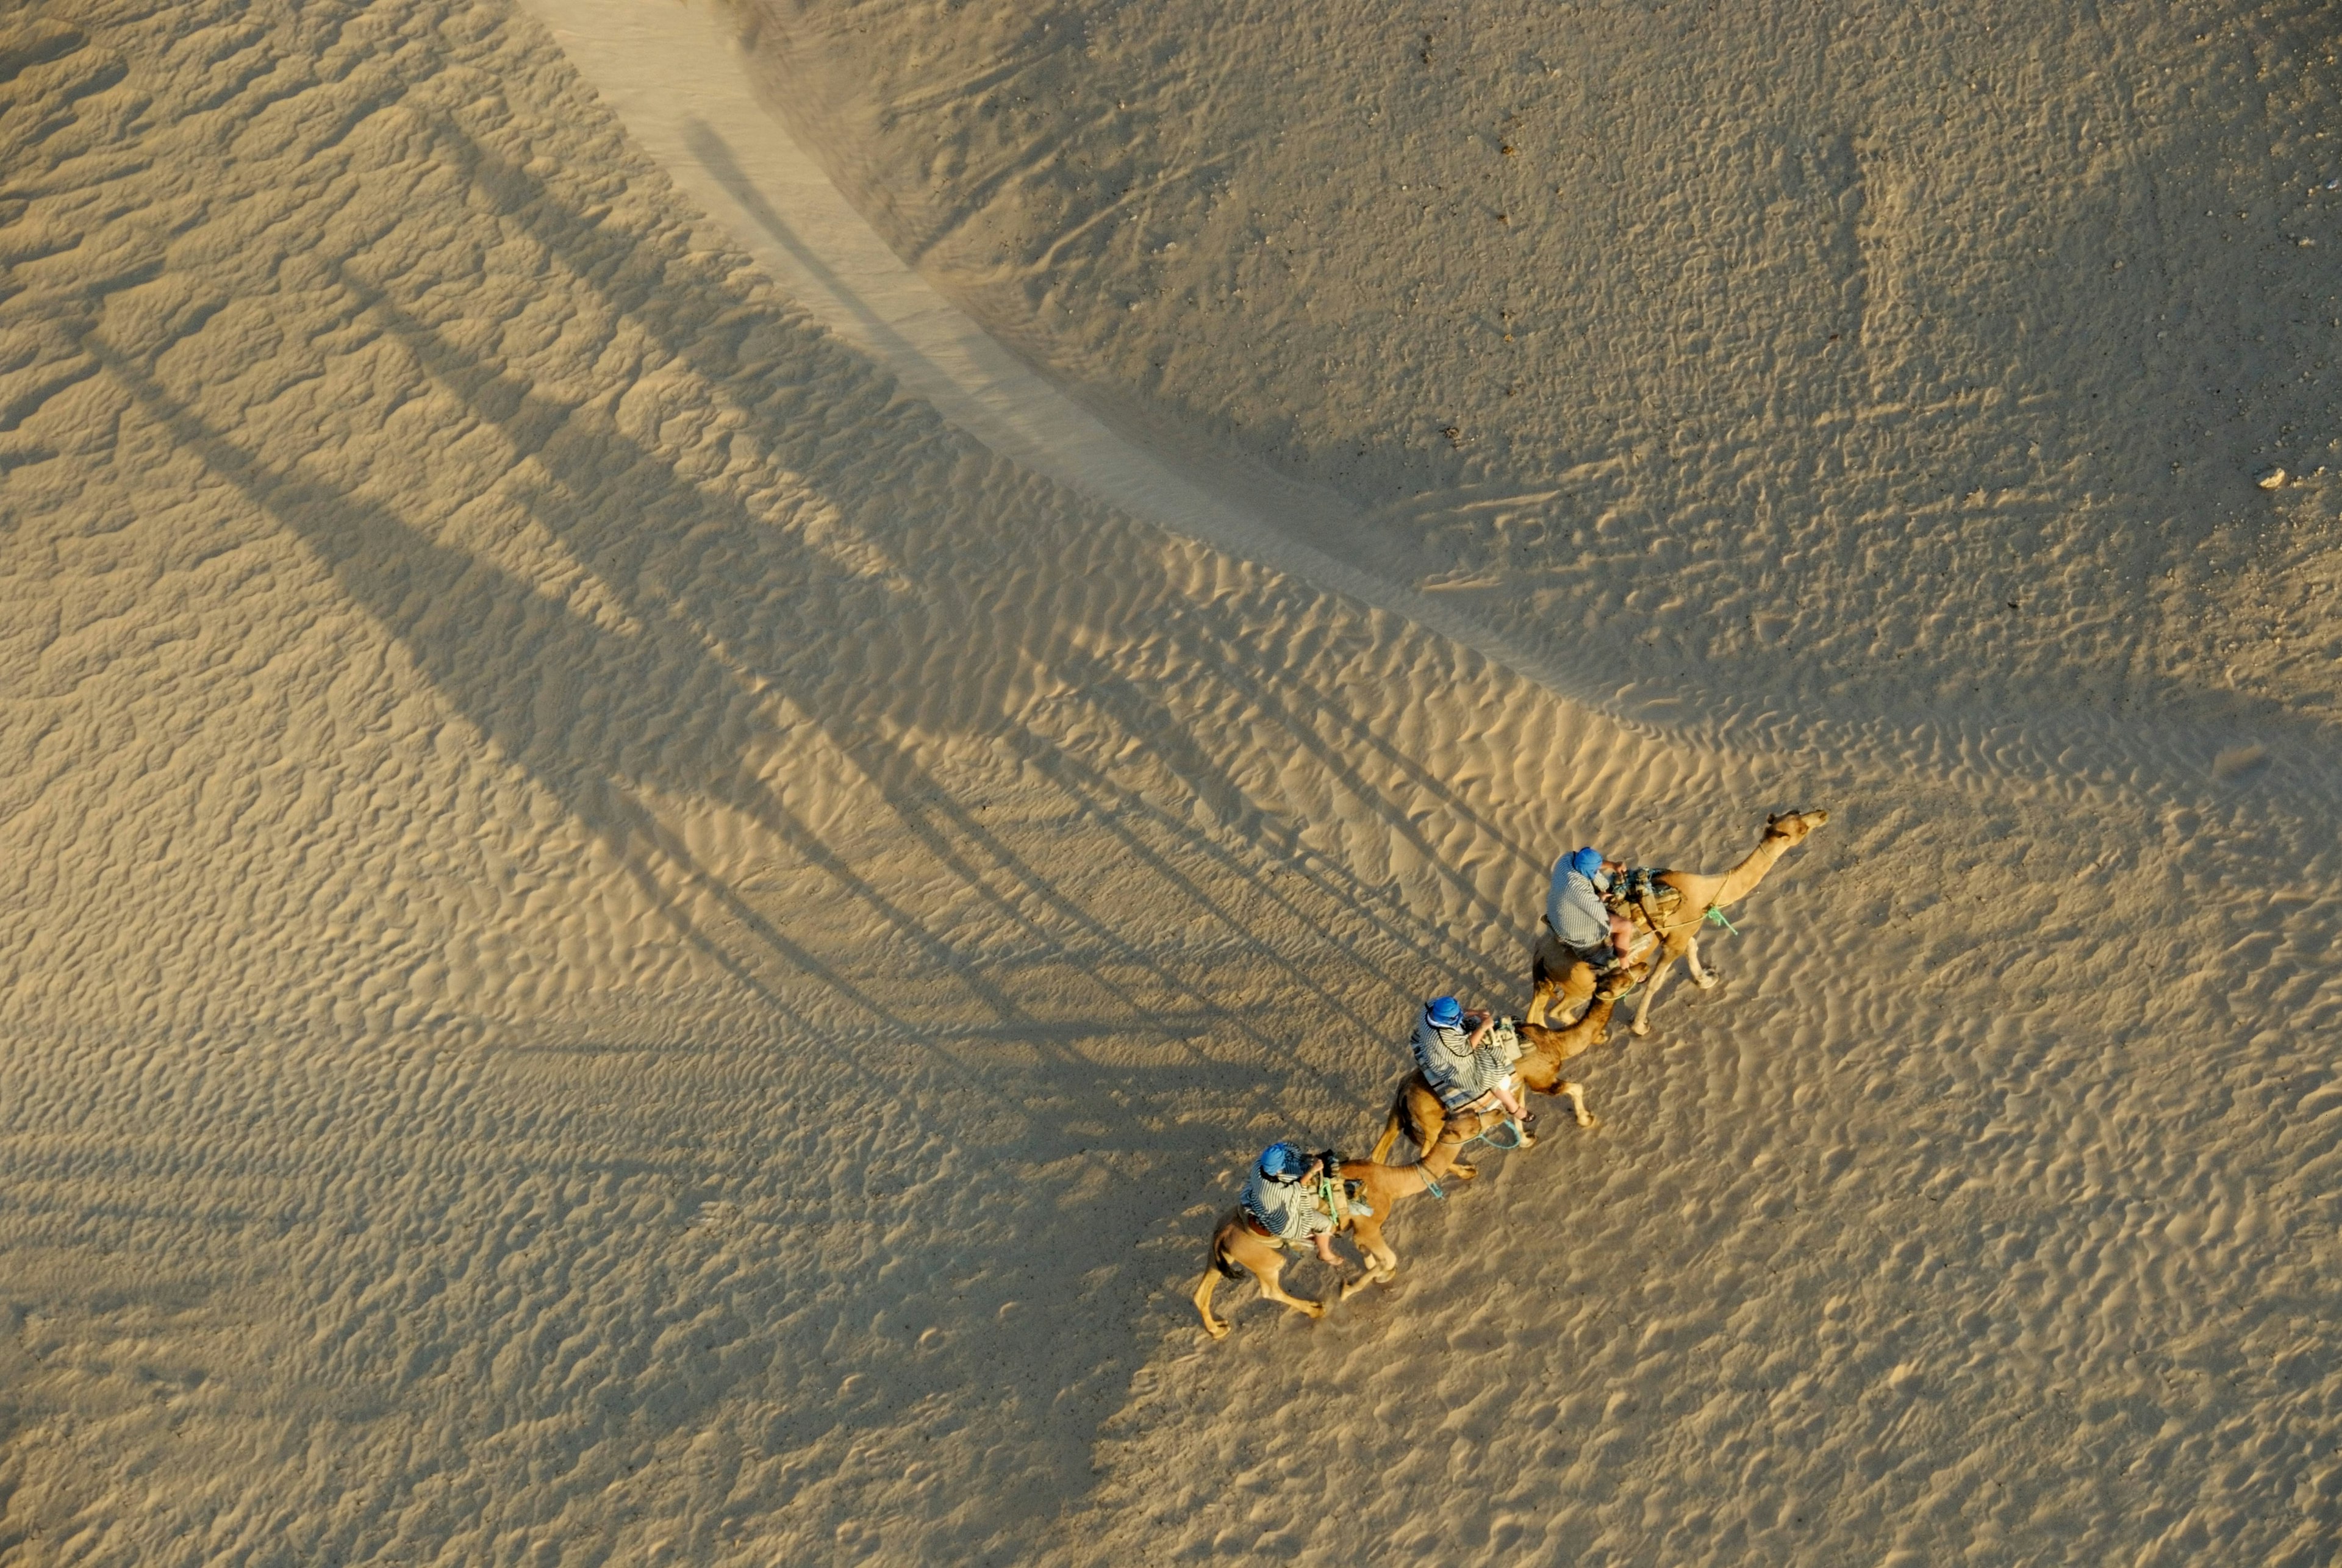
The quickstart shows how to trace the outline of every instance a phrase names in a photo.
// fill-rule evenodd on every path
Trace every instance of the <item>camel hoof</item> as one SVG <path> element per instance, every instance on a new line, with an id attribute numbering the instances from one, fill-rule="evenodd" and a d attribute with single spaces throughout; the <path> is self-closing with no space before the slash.
<path id="1" fill-rule="evenodd" d="M 1713 989 L 1721 983 L 1724 977 L 1723 971 L 1713 969 L 1704 980 L 1694 977 L 1696 985 L 1702 990 Z"/>
<path id="2" fill-rule="evenodd" d="M 1577 1125 L 1582 1128 L 1592 1128 L 1599 1125 L 1598 1119 L 1592 1113 L 1580 1113 L 1576 1118 Z"/>
<path id="3" fill-rule="evenodd" d="M 1229 1324 L 1223 1321 L 1216 1320 L 1206 1320 L 1203 1326 L 1211 1338 L 1216 1341 L 1224 1340 L 1230 1332 Z"/>
<path id="4" fill-rule="evenodd" d="M 1458 1163 L 1451 1165 L 1447 1174 L 1456 1179 L 1467 1181 L 1476 1177 L 1476 1166 L 1469 1164 Z"/>
<path id="5" fill-rule="evenodd" d="M 1304 1303 L 1301 1309 L 1312 1320 L 1322 1319 L 1327 1311 L 1326 1303 L 1322 1301 L 1312 1301 Z"/>

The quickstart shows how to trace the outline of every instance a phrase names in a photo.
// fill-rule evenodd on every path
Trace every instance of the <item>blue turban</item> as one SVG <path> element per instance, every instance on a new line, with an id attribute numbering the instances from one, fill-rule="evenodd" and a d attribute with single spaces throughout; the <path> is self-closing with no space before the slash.
<path id="1" fill-rule="evenodd" d="M 1310 1156 L 1291 1143 L 1281 1141 L 1271 1145 L 1263 1153 L 1257 1164 L 1263 1174 L 1280 1180 L 1295 1180 L 1307 1174 L 1314 1163 Z"/>

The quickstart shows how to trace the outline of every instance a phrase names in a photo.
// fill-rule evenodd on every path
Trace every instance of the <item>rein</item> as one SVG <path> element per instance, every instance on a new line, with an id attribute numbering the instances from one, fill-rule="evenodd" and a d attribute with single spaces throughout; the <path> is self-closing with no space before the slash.
<path id="1" fill-rule="evenodd" d="M 1686 921 L 1678 921 L 1661 926 L 1656 922 L 1652 923 L 1654 932 L 1663 938 L 1675 931 L 1698 926 L 1704 920 L 1720 925 L 1735 935 L 1740 934 L 1723 914 L 1721 904 L 1712 904 L 1699 914 Z"/>

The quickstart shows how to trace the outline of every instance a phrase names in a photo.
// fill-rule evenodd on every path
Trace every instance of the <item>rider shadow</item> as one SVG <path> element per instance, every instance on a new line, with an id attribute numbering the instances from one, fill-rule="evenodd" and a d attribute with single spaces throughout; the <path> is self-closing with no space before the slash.
<path id="1" fill-rule="evenodd" d="M 1503 987 L 1515 978 L 1492 965 L 1482 948 L 1454 938 L 1444 926 L 1401 920 L 1393 913 L 1390 889 L 1369 884 L 1326 856 L 1306 852 L 1293 825 L 1265 813 L 1153 689 L 1076 648 L 1060 661 L 1064 674 L 1080 679 L 1085 700 L 1119 721 L 1129 733 L 1148 737 L 1157 761 L 1247 843 L 1283 855 L 1286 868 L 1325 904 L 1347 910 L 1419 977 L 1463 977 L 1482 987 Z M 1250 676 L 1216 653 L 1225 643 L 1207 606 L 1188 624 L 1170 629 L 1169 637 L 1201 668 L 1261 712 L 1327 777 L 1357 799 L 1376 800 L 1386 793 L 1293 712 L 1266 677 Z M 1510 924 L 1446 860 L 1400 810 L 1384 814 L 1389 830 L 1501 932 Z M 1256 951 L 1278 963 L 1332 1014 L 1346 1014 L 1352 1026 L 1369 1032 L 1388 1020 L 1359 1016 L 1354 1005 L 1268 944 L 1256 943 Z M 1050 764 L 1094 790 L 1118 792 L 1120 807 L 1174 826 L 1158 805 L 1100 775 L 1078 759 L 1058 753 Z M 1386 968 L 1376 968 L 1372 981 L 1389 1008 L 1408 1009 L 1418 998 Z M 1291 920 L 1314 923 L 1323 916 L 1272 884 L 1261 889 L 1270 906 Z M 1206 835 L 1194 834 L 1196 853 L 1226 864 L 1229 855 Z M 1166 861 L 1157 872 L 1165 880 L 1192 889 L 1185 873 Z"/>
<path id="2" fill-rule="evenodd" d="M 923 838 L 959 876 L 991 898 L 989 880 L 948 845 L 956 840 L 1094 938 L 1104 934 L 1036 868 L 1022 864 L 896 745 L 873 741 L 877 724 L 913 726 L 927 716 L 927 692 L 912 681 L 852 694 L 856 723 L 839 722 L 842 706 L 796 670 L 816 662 L 772 624 L 769 604 L 700 576 L 674 606 L 757 681 L 787 691 L 879 788 L 909 832 Z M 951 660 L 962 687 L 976 685 L 986 697 L 980 714 L 960 713 L 954 721 L 1033 753 L 1037 740 L 999 705 L 1020 664 L 1059 674 L 1093 702 L 1137 690 L 1080 652 L 1087 633 L 1119 633 L 1092 594 L 1064 595 L 1052 616 L 1001 613 L 1015 598 L 976 589 L 964 569 L 968 558 L 1006 551 L 995 578 L 1012 586 L 1024 570 L 1037 570 L 1032 541 L 962 515 L 946 539 L 927 534 L 926 562 L 906 562 L 925 596 L 942 594 L 982 635 L 948 647 L 903 654 L 897 664 L 924 670 Z M 603 228 L 580 224 L 525 175 L 469 143 L 463 153 L 490 186 L 531 194 L 520 213 L 532 230 L 582 275 L 596 277 L 616 305 L 712 381 L 737 376 L 738 356 L 702 330 L 705 310 L 677 309 L 660 294 L 661 274 L 642 265 Z M 947 430 L 924 406 L 885 402 L 883 383 L 856 355 L 823 336 L 818 349 L 852 362 L 850 374 L 819 374 L 822 385 L 846 379 L 864 396 L 856 453 L 886 453 L 890 459 L 1004 466 Z M 826 482 L 843 466 L 832 430 L 841 421 L 834 406 L 821 422 L 760 419 L 751 427 L 779 462 L 828 491 L 856 488 Z M 623 595 L 636 579 L 636 563 L 615 558 L 603 527 L 553 489 L 537 489 L 527 497 L 540 520 Z M 696 514 L 689 527 L 751 570 L 775 549 L 776 529 L 694 489 L 676 519 Z M 1211 671 L 1272 711 L 1272 715 L 1361 801 L 1382 802 L 1386 793 L 1316 737 L 1260 682 L 1221 657 Z M 671 496 L 671 477 L 648 455 L 630 448 L 596 487 L 597 504 L 615 493 L 649 515 Z M 1151 747 L 1176 754 L 1188 726 L 1150 695 L 1117 709 Z M 1242 789 L 1189 744 L 1182 774 L 1206 801 L 1242 798 Z M 1441 858 L 1396 805 L 1382 804 L 1383 821 L 1434 865 Z M 1472 946 L 1423 940 L 1419 930 L 1411 944 L 1437 954 L 1441 972 L 1471 962 Z M 1190 607 L 1156 571 L 1146 598 L 1181 601 L 1181 623 L 1207 624 L 1208 607 Z M 1386 888 L 1329 889 L 1356 910 L 1387 903 Z M 1170 984 L 1147 952 L 1120 940 L 1116 958 Z M 886 622 L 900 635 L 916 630 L 902 605 L 886 605 Z M 1209 839 L 1183 825 L 1181 846 L 1208 853 Z M 1173 634 L 1197 649 L 1210 639 L 1175 622 Z M 1001 919 L 1023 924 L 1017 910 L 995 899 Z M 1435 776 L 1415 763 L 1407 777 L 1419 784 Z M 1354 1026 L 1380 1027 L 1385 1019 L 1351 1016 Z M 1051 487 L 1047 504 L 1062 509 L 1070 499 Z M 547 465 L 561 472 L 561 452 L 547 450 Z M 1069 752 L 1039 746 L 1072 764 Z"/>
<path id="3" fill-rule="evenodd" d="M 1245 1109 L 1224 1107 L 1226 1065 L 1191 1042 L 1195 1019 L 1237 1037 L 1269 1095 L 1328 1106 L 1356 1099 L 1355 1069 L 1296 1047 L 1286 1025 L 1214 1003 L 1215 947 L 1167 960 L 1081 876 L 992 825 L 919 751 L 937 724 L 1004 751 L 1058 792 L 1066 818 L 1119 845 L 1173 906 L 1360 1032 L 1386 1033 L 1402 991 L 1376 955 L 1346 953 L 1342 931 L 1450 973 L 1473 952 L 1321 855 L 1300 863 L 1296 824 L 1251 801 L 1230 738 L 1198 726 L 1089 645 L 1131 643 L 1130 604 L 1166 606 L 1191 654 L 1221 634 L 1147 548 L 1124 547 L 1130 527 L 996 464 L 893 389 L 850 352 L 757 299 L 718 301 L 749 324 L 716 322 L 706 283 L 670 286 L 653 250 L 564 211 L 535 182 L 472 148 L 482 185 L 625 316 L 713 383 L 744 390 L 738 433 L 816 494 L 850 504 L 913 468 L 1016 505 L 951 505 L 890 540 L 903 559 L 872 575 L 679 473 L 596 411 L 565 408 L 449 338 L 341 265 L 350 307 L 514 448 L 507 478 L 456 504 L 511 507 L 550 534 L 619 614 L 600 617 L 364 495 L 268 459 L 94 332 L 85 344 L 155 424 L 300 541 L 485 743 L 610 850 L 643 898 L 766 1014 L 793 1018 L 817 994 L 854 1024 L 790 1033 L 789 1049 L 836 1064 L 785 1069 L 788 1083 L 848 1074 L 903 1096 L 933 1095 L 936 1072 L 986 1105 L 993 1166 L 963 1178 L 1025 1217 L 1010 1238 L 990 1226 L 982 1258 L 1030 1310 L 963 1323 L 970 1345 L 1090 1392 L 1076 1420 L 1051 1422 L 1039 1507 L 1082 1485 L 1096 1426 L 1149 1348 L 1131 1340 L 1100 1359 L 1051 1326 L 1091 1298 L 1121 1302 L 1126 1324 L 1155 1282 L 1130 1252 L 1161 1223 L 1159 1188 L 1124 1193 L 1086 1186 L 1036 1209 L 1010 1171 L 1077 1168 L 1093 1150 L 1119 1151 L 1175 1181 L 1257 1133 Z M 943 934 L 787 806 L 756 761 L 780 701 L 803 715 L 892 814 L 888 822 L 993 923 L 1088 989 L 1087 1013 L 1042 1017 L 995 978 L 986 954 Z M 824 878 L 904 965 L 948 988 L 973 1019 L 906 1012 L 887 985 L 819 947 L 696 854 L 660 803 L 711 801 L 740 813 Z M 1016 704 L 1036 670 L 1146 745 L 1216 825 L 1211 832 L 1028 722 Z M 1333 774 L 1409 842 L 1428 849 L 1395 797 L 1408 781 L 1368 777 L 1231 655 L 1197 667 L 1266 716 L 1281 748 Z M 1092 594 L 1061 551 L 1066 537 L 1105 542 L 1118 593 Z M 776 1134 L 769 1154 L 776 1183 L 837 1149 Z M 1132 974 L 1190 1014 L 1163 1028 L 1128 1000 Z M 741 349 L 751 333 L 779 350 L 784 386 Z M 1261 934 L 1258 910 L 1291 925 L 1302 956 Z M 784 1272 L 772 1283 L 777 1323 L 802 1287 Z M 936 1302 L 938 1294 L 879 1280 L 871 1287 Z"/>
<path id="4" fill-rule="evenodd" d="M 819 985 L 866 1022 L 850 1032 L 794 1031 L 792 1048 L 834 1058 L 823 1078 L 843 1072 L 886 1094 L 919 1094 L 921 1067 L 898 1048 L 932 1034 L 798 942 L 700 864 L 649 803 L 654 794 L 723 793 L 835 873 L 841 891 L 886 911 L 883 895 L 855 883 L 850 866 L 823 850 L 724 742 L 755 694 L 706 650 L 705 633 L 641 594 L 627 596 L 631 634 L 613 634 L 475 554 L 439 544 L 385 507 L 260 460 L 201 419 L 129 361 L 94 340 L 90 347 L 158 425 L 315 551 L 348 595 L 391 632 L 449 704 L 618 856 L 645 897 L 766 1009 L 792 1013 L 801 984 Z M 1023 1274 L 1026 1314 L 1010 1313 L 976 1339 L 999 1358 L 1036 1368 L 1042 1377 L 1095 1378 L 1100 1370 L 1047 1324 L 1128 1252 L 1089 1215 L 1066 1232 L 1037 1213 L 1026 1241 L 962 1257 L 960 1273 Z M 1046 1098 L 1019 1093 L 1016 1080 L 966 1073 L 958 1087 L 985 1098 L 1013 1165 L 1055 1167 L 1096 1140 L 1051 1116 L 1138 1088 L 1143 1111 L 1149 1074 L 1062 1048 L 1048 1051 Z M 1026 1016 L 973 965 L 964 982 L 986 1010 L 986 1024 L 958 1039 L 1076 1043 L 1129 1027 L 1126 1019 L 1051 1024 Z M 902 810 L 928 824 L 962 816 L 922 770 L 880 743 L 847 736 L 845 742 Z M 951 1377 L 917 1384 L 866 1378 L 861 1399 L 808 1405 L 835 1423 L 892 1420 Z M 1086 1468 L 1091 1428 L 1044 1423 L 1059 1436 L 1046 1482 L 1026 1486 L 1021 1507 L 1039 1507 Z M 1238 1124 L 1180 1124 L 1170 1139 L 1122 1138 L 1122 1153 L 1176 1169 L 1194 1140 L 1218 1146 L 1241 1134 Z M 776 1138 L 773 1165 L 786 1180 L 856 1157 L 853 1149 Z M 670 881 L 678 878 L 754 939 L 755 951 L 731 944 L 686 907 Z M 674 1420 L 712 1418 L 723 1397 L 715 1386 L 686 1397 L 662 1389 L 663 1411 Z M 1012 851 L 996 845 L 1001 864 L 1028 879 L 1026 890 L 1079 915 L 1080 909 Z M 777 1269 L 769 1303 L 775 1323 L 803 1316 L 794 1277 Z M 929 1290 L 896 1288 L 899 1306 L 942 1314 Z M 645 692 L 680 713 L 707 717 L 679 722 L 636 704 Z M 1126 1378 L 1141 1361 L 1134 1346 L 1106 1358 Z M 652 1164 L 680 1172 L 689 1154 L 677 1147 Z M 1126 1212 L 1118 1223 L 1143 1231 L 1146 1216 Z M 851 1193 L 839 1194 L 840 1210 L 871 1200 Z M 1196 1074 L 1169 1068 L 1172 1088 Z"/>
<path id="5" fill-rule="evenodd" d="M 658 718 L 641 694 L 654 693 L 686 712 L 722 714 L 748 696 L 693 636 L 656 615 L 633 637 L 616 636 L 476 554 L 439 544 L 385 507 L 267 463 L 232 442 L 130 361 L 93 336 L 84 345 L 175 439 L 307 544 L 348 594 L 405 648 L 423 674 L 494 746 L 616 853 L 630 876 L 684 938 L 764 1003 L 781 1004 L 771 981 L 710 938 L 658 878 L 666 869 L 713 900 L 802 974 L 895 1024 L 882 1003 L 802 949 L 706 870 L 644 801 L 650 789 L 695 790 L 723 780 L 729 758 L 715 754 L 710 726 L 658 732 Z M 785 832 L 791 824 L 776 813 L 772 824 Z"/>

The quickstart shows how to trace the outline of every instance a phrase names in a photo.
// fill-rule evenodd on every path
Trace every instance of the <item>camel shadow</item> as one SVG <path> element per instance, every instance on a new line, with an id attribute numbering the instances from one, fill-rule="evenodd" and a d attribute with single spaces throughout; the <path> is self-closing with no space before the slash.
<path id="1" fill-rule="evenodd" d="M 799 1392 L 769 1439 L 812 1445 L 823 1432 L 889 1419 L 942 1388 L 975 1391 L 987 1362 L 1030 1367 L 1038 1387 L 1084 1386 L 1076 1417 L 1049 1405 L 1027 1479 L 992 1500 L 1002 1526 L 1056 1510 L 1087 1486 L 1096 1431 L 1155 1345 L 1136 1337 L 1163 1273 L 1143 1247 L 1166 1229 L 1163 1198 L 1258 1135 L 1256 1111 L 1296 1104 L 1370 1114 L 1403 1012 L 1426 984 L 1509 985 L 1519 933 L 1421 828 L 1422 801 L 1457 814 L 1502 854 L 1521 852 L 1426 764 L 1312 685 L 1309 663 L 1250 660 L 1242 614 L 1187 590 L 1146 531 L 995 459 L 767 294 L 671 276 L 674 254 L 564 206 L 541 183 L 440 120 L 437 147 L 472 189 L 673 366 L 723 395 L 734 444 L 776 481 L 752 495 L 681 469 L 606 405 L 563 403 L 433 315 L 434 301 L 369 274 L 366 253 L 320 257 L 352 337 L 397 357 L 505 454 L 501 478 L 477 492 L 397 504 L 281 459 L 215 398 L 93 327 L 82 343 L 153 426 L 304 545 L 465 726 L 602 846 L 666 925 L 726 978 L 742 1017 L 765 1020 L 782 1094 L 756 1178 L 775 1206 L 811 1181 L 844 1213 L 899 1198 L 873 1185 L 850 1117 L 786 1118 L 780 1107 L 842 1081 L 876 1105 L 981 1104 L 984 1124 L 944 1152 L 970 1168 L 953 1180 L 1025 1218 L 945 1245 L 941 1276 L 986 1281 L 955 1293 L 876 1268 L 840 1300 L 768 1259 L 741 1289 L 756 1308 L 741 1332 L 776 1379 L 878 1300 L 919 1305 L 965 1336 L 961 1353 L 855 1397 Z M 1364 807 L 1482 929 L 1464 934 L 1411 910 L 1392 887 L 1304 843 L 1305 821 L 1262 789 L 1263 757 L 1305 764 Z M 786 800 L 766 757 L 797 736 L 816 736 L 929 881 L 923 896 L 885 881 Z M 749 822 L 866 934 L 833 943 L 746 877 L 720 873 L 676 825 L 676 803 L 714 804 Z M 1052 818 L 1118 863 L 1116 882 L 990 820 L 961 778 L 937 764 L 938 737 L 992 755 L 1046 789 Z M 577 568 L 576 584 L 538 583 L 461 542 L 471 505 L 525 522 Z M 1146 759 L 1143 776 L 1040 720 L 1032 694 L 1040 685 Z M 1190 692 L 1178 700 L 1101 649 L 1131 644 L 1136 629 L 1167 639 Z M 652 1145 L 572 1162 L 580 1181 L 637 1165 L 682 1180 L 692 1152 Z M 1083 1172 L 1092 1161 L 1146 1174 L 1146 1188 L 1094 1183 L 1043 1202 L 1026 1172 Z M 1284 992 L 1277 1012 L 1222 1004 L 1215 976 L 1238 962 Z M 710 1420 L 726 1393 L 713 1379 L 661 1405 L 672 1423 Z M 615 1038 L 562 1047 L 616 1059 L 646 1049 Z M 1268 740 L 1193 715 L 1242 711 Z M 932 509 L 905 516 L 870 497 L 930 496 Z M 1056 995 L 1036 1006 L 1017 976 L 1046 972 Z M 1094 1325 L 1087 1340 L 1053 1326 L 1076 1314 Z"/>

